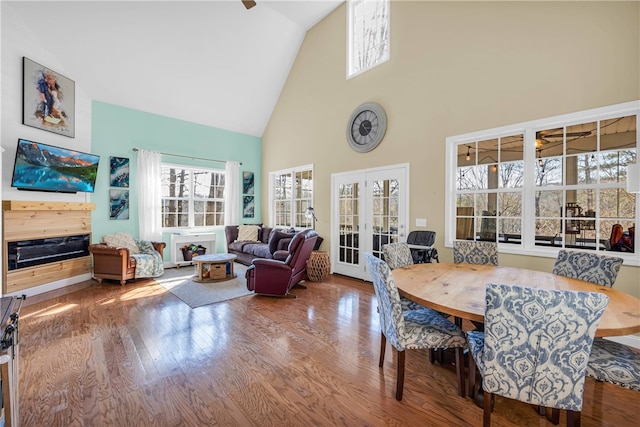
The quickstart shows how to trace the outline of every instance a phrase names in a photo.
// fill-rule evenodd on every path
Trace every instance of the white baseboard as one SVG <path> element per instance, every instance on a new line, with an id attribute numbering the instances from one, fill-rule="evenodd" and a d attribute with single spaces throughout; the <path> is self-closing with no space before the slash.
<path id="1" fill-rule="evenodd" d="M 23 290 L 11 293 L 4 295 L 5 296 L 17 296 L 25 295 L 28 297 L 38 295 L 47 292 L 56 290 L 84 281 L 91 280 L 91 273 L 87 273 L 80 275 L 69 278 L 56 281 L 33 287 Z"/>

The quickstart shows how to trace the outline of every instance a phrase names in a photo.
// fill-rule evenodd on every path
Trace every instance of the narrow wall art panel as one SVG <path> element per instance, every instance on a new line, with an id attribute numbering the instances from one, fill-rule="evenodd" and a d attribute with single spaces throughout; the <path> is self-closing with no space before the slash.
<path id="1" fill-rule="evenodd" d="M 110 187 L 129 187 L 129 158 L 119 157 L 110 157 Z"/>
<path id="2" fill-rule="evenodd" d="M 129 190 L 111 189 L 109 193 L 110 219 L 115 220 L 129 220 Z"/>

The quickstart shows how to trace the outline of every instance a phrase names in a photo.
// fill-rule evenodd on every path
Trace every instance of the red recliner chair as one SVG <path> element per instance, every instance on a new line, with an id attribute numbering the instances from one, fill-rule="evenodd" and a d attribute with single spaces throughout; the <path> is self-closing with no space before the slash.
<path id="1" fill-rule="evenodd" d="M 289 254 L 284 262 L 273 259 L 254 259 L 251 266 L 248 268 L 245 276 L 247 281 L 247 288 L 254 291 L 258 294 L 272 296 L 290 297 L 295 298 L 295 295 L 289 293 L 290 289 L 301 281 L 304 277 L 306 270 L 307 261 L 314 248 L 318 235 L 315 230 L 309 229 L 296 234 L 291 241 L 288 248 Z"/>

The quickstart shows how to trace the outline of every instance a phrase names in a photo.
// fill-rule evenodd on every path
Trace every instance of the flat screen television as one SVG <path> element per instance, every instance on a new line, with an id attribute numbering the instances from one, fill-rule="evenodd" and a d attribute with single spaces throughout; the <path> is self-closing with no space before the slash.
<path id="1" fill-rule="evenodd" d="M 11 185 L 20 190 L 26 190 L 70 193 L 83 192 L 94 192 L 100 156 L 26 140 L 19 138 Z"/>

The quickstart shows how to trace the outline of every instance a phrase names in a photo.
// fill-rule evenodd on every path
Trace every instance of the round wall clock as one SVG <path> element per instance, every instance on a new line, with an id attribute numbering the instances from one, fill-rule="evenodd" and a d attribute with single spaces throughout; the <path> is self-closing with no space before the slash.
<path id="1" fill-rule="evenodd" d="M 356 108 L 350 117 L 347 126 L 346 133 L 348 142 L 351 148 L 356 151 L 362 153 L 371 151 L 379 145 L 385 134 L 387 126 L 387 119 L 386 114 L 382 106 L 376 103 L 364 103 Z"/>

